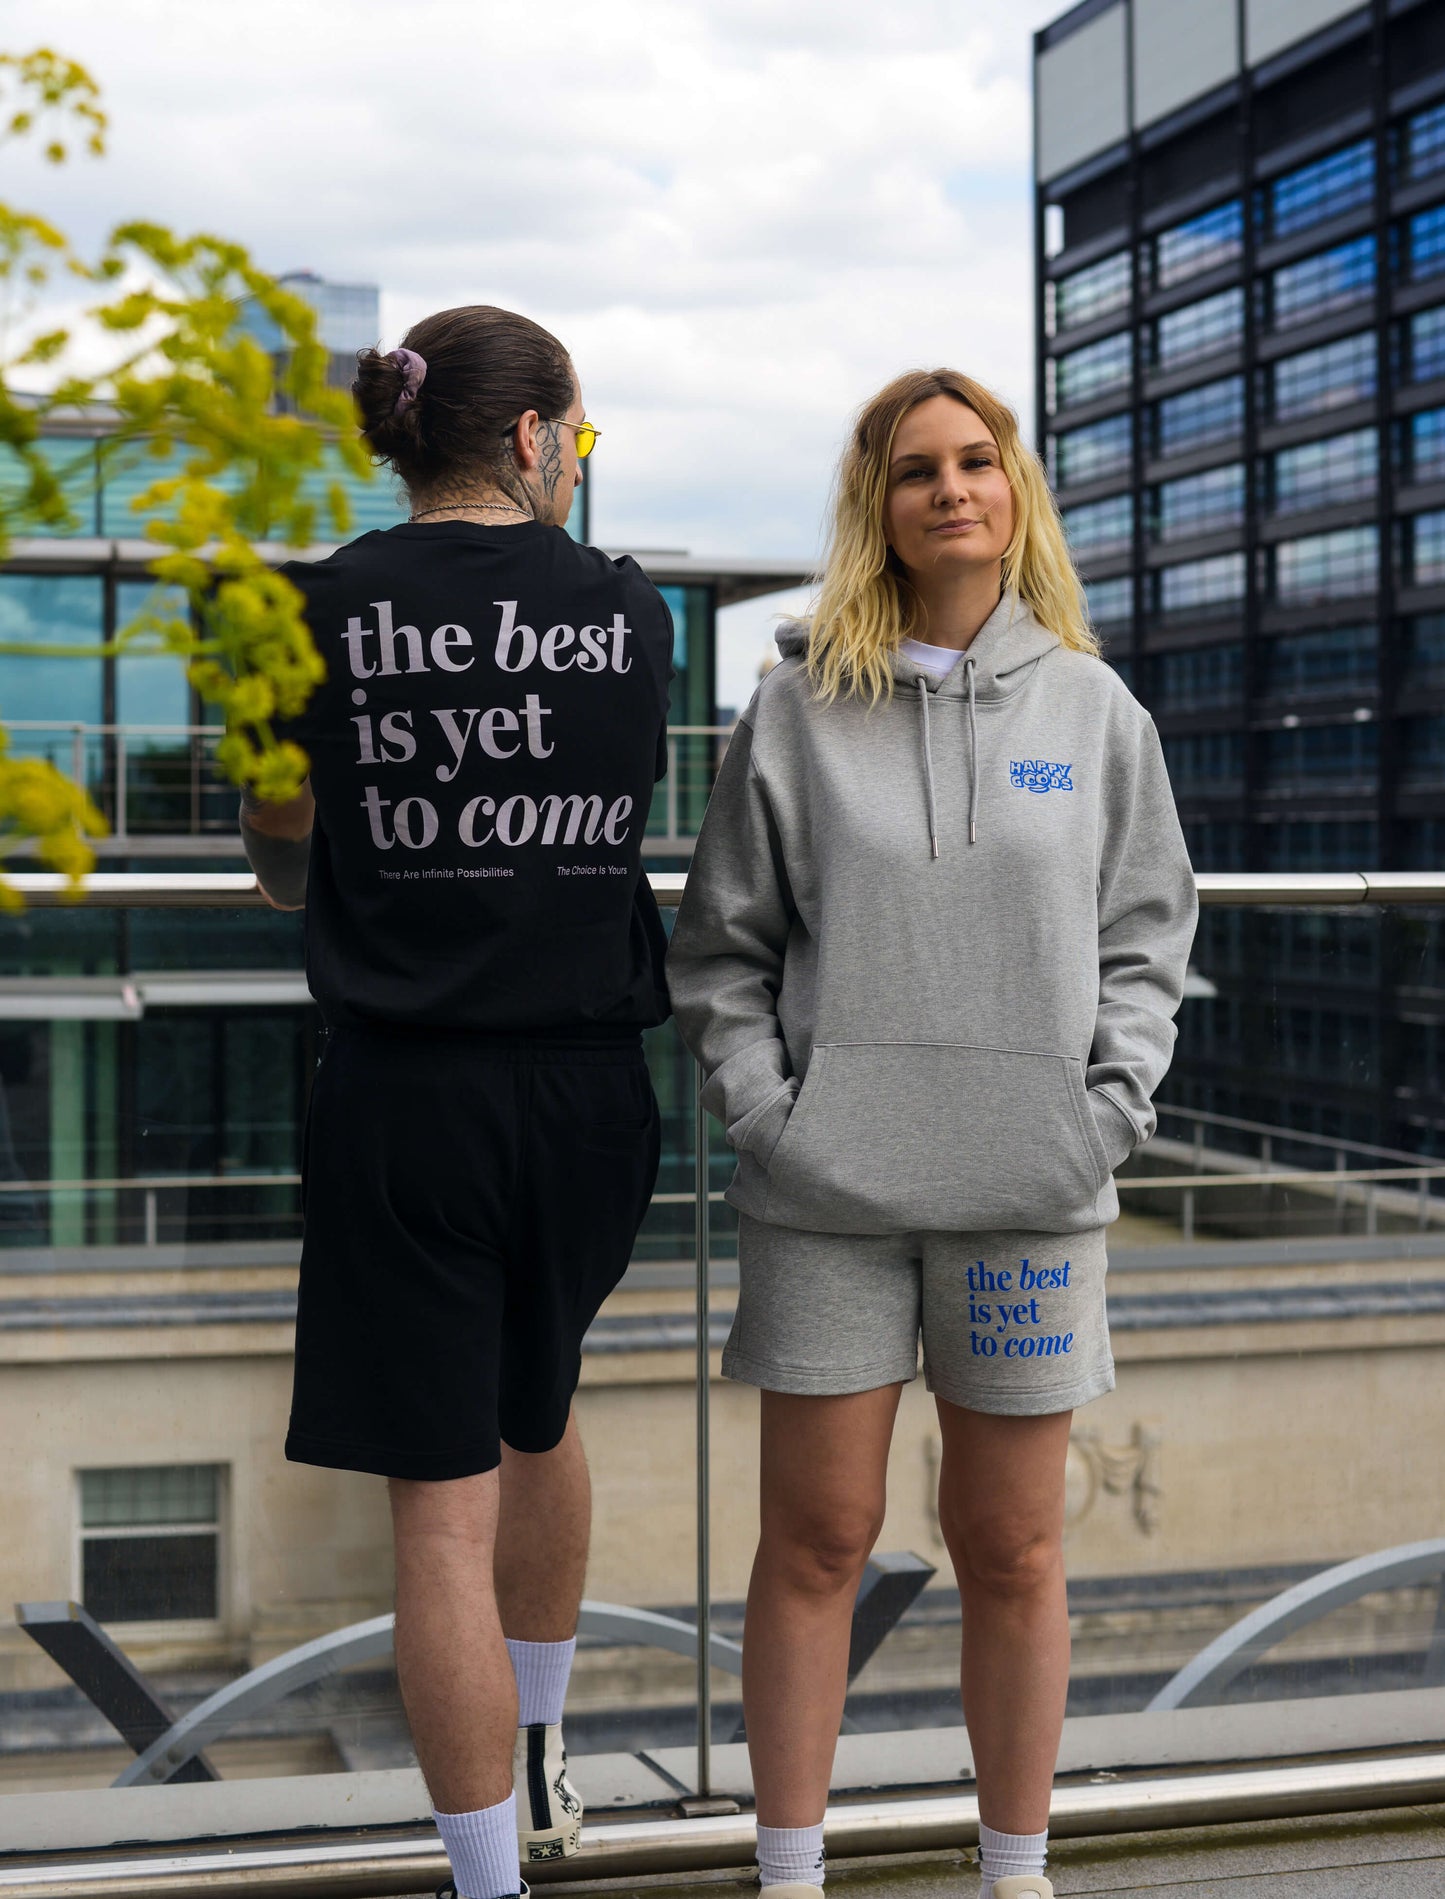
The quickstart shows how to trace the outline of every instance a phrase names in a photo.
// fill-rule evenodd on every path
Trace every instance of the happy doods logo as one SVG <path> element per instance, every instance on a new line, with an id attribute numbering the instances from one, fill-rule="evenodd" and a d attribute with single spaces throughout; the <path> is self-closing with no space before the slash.
<path id="1" fill-rule="evenodd" d="M 1010 779 L 1013 786 L 1039 795 L 1053 790 L 1070 791 L 1074 789 L 1071 780 L 1072 763 L 1052 763 L 1045 760 L 1026 760 L 1010 762 Z"/>

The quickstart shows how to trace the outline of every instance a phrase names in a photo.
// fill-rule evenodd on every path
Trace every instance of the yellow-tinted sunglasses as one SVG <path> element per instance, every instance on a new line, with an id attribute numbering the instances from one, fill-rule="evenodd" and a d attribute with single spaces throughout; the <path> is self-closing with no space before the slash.
<path id="1" fill-rule="evenodd" d="M 576 449 L 579 460 L 586 459 L 593 450 L 600 433 L 590 422 L 585 420 L 579 423 L 571 423 L 564 420 L 561 425 L 571 427 L 576 431 Z"/>

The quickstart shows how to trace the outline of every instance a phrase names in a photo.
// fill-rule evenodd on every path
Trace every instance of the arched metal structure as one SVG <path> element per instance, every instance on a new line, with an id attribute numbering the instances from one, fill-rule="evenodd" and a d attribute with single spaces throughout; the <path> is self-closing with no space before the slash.
<path id="1" fill-rule="evenodd" d="M 1325 1570 L 1266 1602 L 1211 1642 L 1169 1681 L 1146 1706 L 1149 1712 L 1215 1703 L 1231 1681 L 1288 1634 L 1372 1592 L 1445 1577 L 1445 1539 L 1432 1539 L 1369 1554 Z M 1427 1682 L 1445 1680 L 1445 1598 L 1444 1594 L 1426 1662 Z"/>
<path id="2" fill-rule="evenodd" d="M 116 1777 L 114 1787 L 155 1785 L 169 1781 L 185 1764 L 240 1721 L 297 1690 L 351 1666 L 389 1658 L 393 1651 L 394 1617 L 388 1614 L 349 1626 L 292 1649 L 227 1685 L 179 1719 Z M 694 1625 L 652 1611 L 584 1600 L 579 1615 L 578 1634 L 603 1638 L 617 1645 L 641 1645 L 662 1648 L 696 1660 L 699 1633 Z M 741 1645 L 714 1633 L 707 1648 L 711 1665 L 734 1675 L 741 1675 Z"/>

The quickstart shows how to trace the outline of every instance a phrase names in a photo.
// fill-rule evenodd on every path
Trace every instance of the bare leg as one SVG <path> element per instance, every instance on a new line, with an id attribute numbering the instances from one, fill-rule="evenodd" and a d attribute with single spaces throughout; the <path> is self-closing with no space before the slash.
<path id="1" fill-rule="evenodd" d="M 516 1641 L 563 1642 L 575 1634 L 588 1557 L 591 1505 L 589 1474 L 575 1416 L 570 1414 L 565 1435 L 553 1451 L 537 1454 L 518 1452 L 503 1444 L 501 1472 L 501 1499 L 494 1568 L 497 1600 L 503 1628 Z"/>
<path id="2" fill-rule="evenodd" d="M 463 1813 L 498 1804 L 510 1797 L 517 1710 L 515 1683 L 496 1608 L 493 1580 L 493 1559 L 498 1513 L 499 1475 L 494 1471 L 454 1481 L 434 1482 L 393 1479 L 389 1483 L 396 1551 L 396 1660 L 399 1683 L 421 1769 L 436 1808 L 445 1813 Z"/>
<path id="3" fill-rule="evenodd" d="M 1072 1412 L 1035 1417 L 1000 1417 L 975 1412 L 938 1400 L 943 1443 L 939 1504 L 941 1526 L 959 1583 L 963 1612 L 962 1697 L 977 1779 L 982 1819 L 998 1831 L 1026 1834 L 1045 1830 L 1068 1688 L 1070 1647 L 1062 1547 L 1065 1463 Z"/>
<path id="4" fill-rule="evenodd" d="M 816 1825 L 824 1816 L 835 1747 L 842 1717 L 852 1611 L 858 1580 L 884 1521 L 887 1457 L 901 1385 L 846 1396 L 810 1397 L 762 1392 L 761 1534 L 749 1590 L 744 1638 L 743 1693 L 746 1726 L 760 1825 L 792 1828 Z"/>

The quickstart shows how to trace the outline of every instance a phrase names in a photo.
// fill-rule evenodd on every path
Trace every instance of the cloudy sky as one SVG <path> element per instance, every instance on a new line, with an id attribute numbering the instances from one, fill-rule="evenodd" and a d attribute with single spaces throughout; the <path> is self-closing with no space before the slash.
<path id="1" fill-rule="evenodd" d="M 553 329 L 572 351 L 599 428 L 592 534 L 605 545 L 811 558 L 818 546 L 831 472 L 849 412 L 898 369 L 948 362 L 998 387 L 1031 423 L 1029 35 L 1064 8 L 1053 0 L 547 0 L 531 5 L 482 0 L 245 0 L 8 0 L 4 44 L 15 51 L 48 44 L 85 63 L 102 85 L 112 121 L 109 156 L 49 171 L 8 149 L 4 197 L 48 214 L 84 242 L 133 215 L 240 238 L 273 271 L 310 267 L 335 280 L 379 282 L 386 342 L 432 308 L 477 300 L 518 307 Z M 723 701 L 743 699 L 783 599 L 728 613 L 718 683 Z"/>

